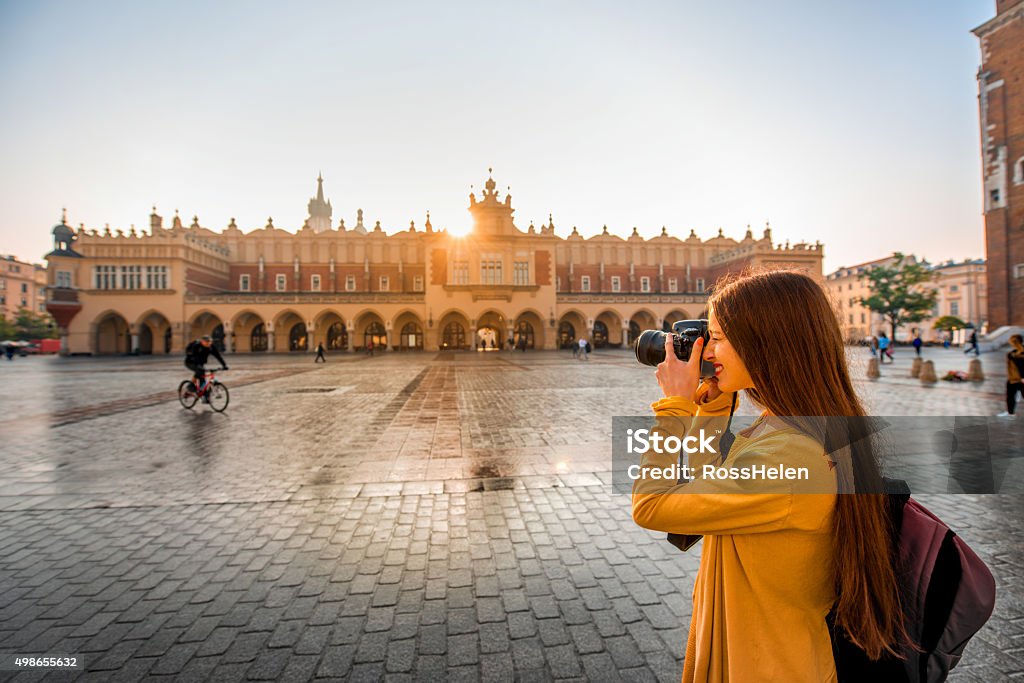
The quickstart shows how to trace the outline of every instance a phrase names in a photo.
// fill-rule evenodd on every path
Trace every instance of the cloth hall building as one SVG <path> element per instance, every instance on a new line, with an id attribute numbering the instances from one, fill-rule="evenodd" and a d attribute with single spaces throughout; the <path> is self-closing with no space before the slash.
<path id="1" fill-rule="evenodd" d="M 749 228 L 739 242 L 722 234 L 704 241 L 692 231 L 682 240 L 663 228 L 660 236 L 645 240 L 635 229 L 625 239 L 607 230 L 586 239 L 574 228 L 568 237 L 556 236 L 554 224 L 517 228 L 510 194 L 500 196 L 491 177 L 480 196 L 468 195 L 472 228 L 464 237 L 434 229 L 430 222 L 388 234 L 378 223 L 368 228 L 359 209 L 354 227 L 332 223 L 333 206 L 324 197 L 323 180 L 319 177 L 316 196 L 308 202 L 308 219 L 297 233 L 279 229 L 270 219 L 265 227 L 245 232 L 233 221 L 221 232 L 202 227 L 196 218 L 186 227 L 176 215 L 168 228 L 154 208 L 148 232 L 72 229 L 64 218 L 53 230 L 54 248 L 48 256 L 47 308 L 59 325 L 63 352 L 73 354 L 180 353 L 191 339 L 208 334 L 229 353 L 302 352 L 322 344 L 331 352 L 359 351 L 369 347 L 398 351 L 503 348 L 510 338 L 528 348 L 557 349 L 586 337 L 597 348 L 630 344 L 641 331 L 704 315 L 710 285 L 725 273 L 761 266 L 797 267 L 822 277 L 822 244 L 774 245 L 769 227 L 756 239 Z"/>

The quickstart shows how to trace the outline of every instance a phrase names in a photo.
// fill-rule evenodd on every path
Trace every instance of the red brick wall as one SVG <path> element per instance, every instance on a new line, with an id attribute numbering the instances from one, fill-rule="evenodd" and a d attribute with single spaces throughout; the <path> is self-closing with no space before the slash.
<path id="1" fill-rule="evenodd" d="M 430 285 L 444 285 L 447 281 L 447 272 L 446 274 L 447 258 L 445 249 L 433 249 L 431 253 L 431 268 L 432 272 Z"/>
<path id="2" fill-rule="evenodd" d="M 537 251 L 535 255 L 535 274 L 536 284 L 543 286 L 551 285 L 551 255 L 549 251 Z"/>
<path id="3" fill-rule="evenodd" d="M 189 292 L 195 294 L 211 294 L 226 291 L 229 287 L 228 280 L 228 276 L 224 274 L 217 274 L 189 267 L 186 271 L 186 287 Z"/>
<path id="4" fill-rule="evenodd" d="M 1024 184 L 1015 184 L 1013 180 L 1015 163 L 1024 156 L 1024 18 L 1015 18 L 996 30 L 982 36 L 983 78 L 979 78 L 979 88 L 989 88 L 980 94 L 985 103 L 981 120 L 983 180 L 995 171 L 998 151 L 1005 148 L 1005 181 L 1002 189 L 1005 206 L 997 208 L 991 206 L 985 215 L 988 291 L 988 316 L 990 329 L 1007 324 L 1024 325 L 1024 279 L 1014 278 L 1014 265 L 1024 264 Z M 997 11 L 1002 13 L 1020 4 L 1020 0 L 998 0 Z M 993 88 L 989 86 L 1000 81 L 1001 85 Z M 986 196 L 994 188 L 986 187 Z"/>

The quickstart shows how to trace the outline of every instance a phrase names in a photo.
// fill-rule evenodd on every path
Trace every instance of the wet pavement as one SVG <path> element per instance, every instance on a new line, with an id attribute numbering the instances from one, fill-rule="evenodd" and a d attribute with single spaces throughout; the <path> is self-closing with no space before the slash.
<path id="1" fill-rule="evenodd" d="M 178 358 L 31 358 L 2 363 L 0 446 L 0 650 L 25 654 L 80 653 L 87 663 L 80 680 L 388 679 L 545 680 L 678 680 L 699 551 L 683 554 L 631 522 L 628 497 L 611 491 L 611 416 L 646 414 L 659 395 L 652 369 L 637 364 L 626 351 L 602 351 L 579 363 L 568 352 L 341 355 L 315 366 L 311 355 L 229 356 L 231 403 L 223 415 L 202 406 L 185 412 L 174 399 L 175 386 L 188 374 Z M 1000 593 L 995 616 L 971 644 L 953 680 L 1024 680 L 1024 606 L 1021 496 L 929 496 L 920 497 L 980 553 L 996 575 Z M 912 351 L 902 349 L 876 382 L 863 379 L 866 350 L 851 349 L 851 367 L 872 413 L 888 415 L 990 415 L 1002 410 L 1004 372 L 999 354 L 983 355 L 986 382 L 924 386 L 908 376 Z M 957 350 L 925 349 L 941 376 L 948 369 L 967 370 L 967 357 Z M 39 674 L 0 675 L 33 681 Z"/>

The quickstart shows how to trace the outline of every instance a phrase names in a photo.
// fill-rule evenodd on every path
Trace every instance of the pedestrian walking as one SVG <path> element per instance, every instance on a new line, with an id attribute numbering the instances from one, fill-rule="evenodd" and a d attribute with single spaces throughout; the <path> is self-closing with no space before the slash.
<path id="1" fill-rule="evenodd" d="M 1007 355 L 1006 412 L 998 413 L 998 417 L 1014 417 L 1018 393 L 1024 398 L 1024 337 L 1018 334 L 1010 337 L 1012 349 Z"/>
<path id="2" fill-rule="evenodd" d="M 510 352 L 513 352 L 515 349 L 515 342 L 514 337 L 510 335 L 507 340 L 507 345 Z"/>
<path id="3" fill-rule="evenodd" d="M 918 358 L 922 357 L 921 356 L 921 351 L 923 344 L 922 340 L 919 333 L 915 335 L 912 343 Z"/>
<path id="4" fill-rule="evenodd" d="M 662 434 L 682 438 L 692 417 L 726 425 L 742 389 L 753 392 L 764 412 L 751 426 L 738 433 L 730 446 L 716 442 L 713 453 L 688 456 L 696 477 L 682 483 L 661 473 L 678 465 L 678 453 L 652 447 L 643 453 L 632 494 L 632 517 L 643 528 L 703 540 L 683 664 L 682 683 L 777 680 L 804 683 L 838 680 L 831 639 L 823 615 L 833 612 L 838 630 L 874 660 L 900 651 L 907 642 L 886 497 L 881 495 L 839 495 L 864 491 L 844 484 L 880 481 L 871 439 L 859 439 L 846 446 L 857 465 L 856 477 L 839 475 L 850 463 L 831 460 L 817 439 L 792 426 L 802 419 L 775 416 L 866 416 L 867 412 L 852 388 L 837 320 L 827 295 L 817 281 L 802 273 L 778 271 L 747 276 L 716 288 L 708 304 L 710 340 L 696 339 L 689 361 L 680 361 L 667 334 L 665 359 L 655 373 L 664 397 L 652 405 Z M 739 469 L 770 461 L 809 468 L 808 487 L 793 481 L 756 484 L 727 476 L 702 474 L 706 464 L 723 460 Z M 700 380 L 702 359 L 715 364 L 715 381 Z M 805 363 L 790 363 L 793 339 L 800 339 Z M 804 373 L 807 366 L 829 368 L 829 372 Z"/>
<path id="5" fill-rule="evenodd" d="M 969 347 L 963 353 L 968 354 L 973 351 L 975 353 L 976 357 L 980 356 L 980 349 L 978 343 L 978 338 L 976 330 L 972 330 L 972 332 L 969 338 Z"/>
<path id="6" fill-rule="evenodd" d="M 372 339 L 370 339 L 367 344 L 366 349 L 368 356 L 373 357 L 374 351 L 374 343 Z"/>
<path id="7" fill-rule="evenodd" d="M 4 346 L 4 353 L 8 361 L 12 361 L 14 356 L 14 346 L 9 344 Z"/>
<path id="8" fill-rule="evenodd" d="M 326 362 L 325 353 L 325 349 L 322 342 L 318 344 L 316 351 L 316 357 L 314 363 L 321 362 Z"/>
<path id="9" fill-rule="evenodd" d="M 884 363 L 887 356 L 890 360 L 890 363 L 894 362 L 893 355 L 891 349 L 891 341 L 885 332 L 882 332 L 878 338 L 880 363 Z"/>
<path id="10" fill-rule="evenodd" d="M 574 359 L 578 359 L 579 355 L 580 347 L 578 343 L 574 342 L 570 342 L 571 351 Z"/>
<path id="11" fill-rule="evenodd" d="M 582 360 L 588 360 L 587 355 L 587 350 L 589 346 L 589 342 L 584 338 L 580 338 L 578 341 L 578 358 Z"/>

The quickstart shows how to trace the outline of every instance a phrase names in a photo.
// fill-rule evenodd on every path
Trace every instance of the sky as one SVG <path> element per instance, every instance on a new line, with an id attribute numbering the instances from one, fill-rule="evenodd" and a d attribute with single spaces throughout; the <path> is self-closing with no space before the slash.
<path id="1" fill-rule="evenodd" d="M 703 3 L 679 1 L 355 2 L 0 2 L 0 252 L 38 262 L 51 247 L 50 231 L 66 206 L 69 223 L 93 228 L 147 228 L 152 205 L 168 224 L 177 209 L 184 220 L 220 231 L 233 216 L 244 231 L 261 228 L 271 216 L 277 228 L 300 229 L 320 171 L 337 220 L 354 225 L 357 208 L 390 233 L 421 225 L 429 209 L 434 228 L 466 229 L 469 186 L 479 191 L 491 168 L 501 191 L 510 186 L 518 227 L 553 219 L 557 234 L 631 233 L 689 235 L 742 237 L 749 223 L 758 237 L 769 220 L 775 242 L 823 241 L 826 271 L 902 251 L 937 261 L 985 256 L 977 104 L 978 41 L 969 31 L 994 15 L 994 2 L 780 2 Z"/>

